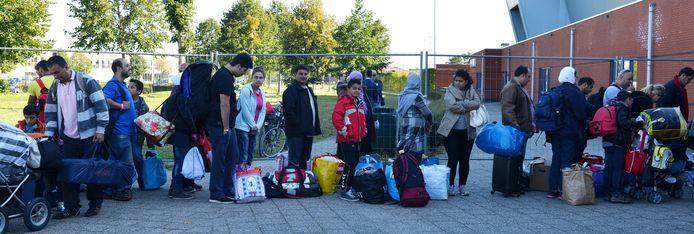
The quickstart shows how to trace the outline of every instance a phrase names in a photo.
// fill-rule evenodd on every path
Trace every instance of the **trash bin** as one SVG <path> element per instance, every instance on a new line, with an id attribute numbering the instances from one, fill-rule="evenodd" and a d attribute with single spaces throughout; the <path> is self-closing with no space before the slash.
<path id="1" fill-rule="evenodd" d="M 376 143 L 373 148 L 377 151 L 392 151 L 396 150 L 397 136 L 397 121 L 395 109 L 391 108 L 386 108 L 380 107 L 374 109 L 374 117 L 379 123 L 379 129 L 376 130 L 377 136 Z"/>

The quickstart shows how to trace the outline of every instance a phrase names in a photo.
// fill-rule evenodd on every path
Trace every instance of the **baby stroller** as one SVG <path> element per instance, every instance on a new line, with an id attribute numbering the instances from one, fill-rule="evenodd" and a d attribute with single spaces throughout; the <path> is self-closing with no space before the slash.
<path id="1" fill-rule="evenodd" d="M 42 192 L 36 190 L 36 182 L 41 175 L 29 167 L 38 168 L 40 164 L 40 155 L 36 141 L 18 129 L 5 123 L 0 123 L 0 233 L 4 233 L 7 231 L 9 220 L 16 218 L 23 218 L 25 224 L 29 230 L 34 231 L 42 230 L 49 222 L 51 213 L 51 209 L 47 200 L 41 196 Z"/>

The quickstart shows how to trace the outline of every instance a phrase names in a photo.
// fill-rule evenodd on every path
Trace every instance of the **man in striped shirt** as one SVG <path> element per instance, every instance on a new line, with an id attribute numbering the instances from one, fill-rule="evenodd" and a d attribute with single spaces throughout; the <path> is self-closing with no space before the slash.
<path id="1" fill-rule="evenodd" d="M 45 134 L 63 142 L 63 150 L 64 158 L 89 158 L 94 155 L 99 144 L 104 141 L 104 133 L 109 120 L 107 104 L 98 81 L 86 74 L 71 70 L 63 57 L 59 56 L 54 56 L 48 59 L 49 73 L 57 79 L 51 84 L 46 102 L 45 111 L 46 127 Z M 80 215 L 79 184 L 63 184 L 63 192 L 66 210 L 55 215 L 55 220 Z M 87 186 L 87 198 L 89 202 L 89 208 L 84 215 L 90 217 L 97 215 L 100 210 L 102 202 L 102 188 L 94 183 Z"/>

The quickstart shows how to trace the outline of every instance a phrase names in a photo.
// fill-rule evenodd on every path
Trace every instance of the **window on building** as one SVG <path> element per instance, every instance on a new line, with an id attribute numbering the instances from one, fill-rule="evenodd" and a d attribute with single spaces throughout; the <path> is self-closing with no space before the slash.
<path id="1" fill-rule="evenodd" d="M 550 86 L 550 81 L 549 77 L 550 77 L 551 68 L 547 67 L 548 68 L 539 68 L 539 91 L 541 92 L 545 92 L 549 90 Z"/>

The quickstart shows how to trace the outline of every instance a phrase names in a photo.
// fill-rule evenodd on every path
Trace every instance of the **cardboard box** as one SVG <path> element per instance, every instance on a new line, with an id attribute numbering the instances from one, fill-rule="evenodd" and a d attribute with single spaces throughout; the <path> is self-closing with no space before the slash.
<path id="1" fill-rule="evenodd" d="M 530 175 L 530 184 L 529 186 L 530 190 L 535 191 L 549 192 L 549 184 L 550 164 L 545 163 L 535 164 L 531 164 Z"/>

